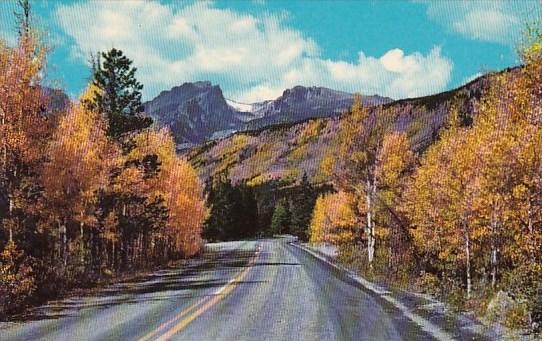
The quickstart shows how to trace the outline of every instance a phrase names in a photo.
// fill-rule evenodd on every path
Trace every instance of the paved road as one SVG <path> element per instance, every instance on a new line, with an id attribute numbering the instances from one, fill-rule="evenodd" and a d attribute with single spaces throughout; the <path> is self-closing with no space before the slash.
<path id="1" fill-rule="evenodd" d="M 138 282 L 117 284 L 89 297 L 79 297 L 62 300 L 39 308 L 28 321 L 0 324 L 0 340 L 236 340 L 430 340 L 431 336 L 395 307 L 354 283 L 338 271 L 304 251 L 289 244 L 286 239 L 210 244 L 204 257 L 192 261 L 182 269 L 161 271 Z"/>

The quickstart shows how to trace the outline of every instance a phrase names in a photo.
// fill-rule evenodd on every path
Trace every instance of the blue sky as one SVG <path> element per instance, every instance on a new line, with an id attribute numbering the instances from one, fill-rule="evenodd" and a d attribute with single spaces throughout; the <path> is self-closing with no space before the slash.
<path id="1" fill-rule="evenodd" d="M 149 100 L 161 91 L 187 81 L 208 80 L 221 85 L 227 98 L 248 102 L 278 97 L 284 89 L 298 84 L 324 86 L 346 91 L 385 95 L 394 98 L 414 97 L 438 92 L 458 86 L 481 73 L 519 64 L 516 49 L 526 22 L 534 20 L 540 10 L 539 1 L 443 1 L 316 1 L 249 0 L 243 1 L 156 1 L 152 2 L 130 1 L 33 1 L 37 25 L 48 34 L 46 39 L 52 47 L 47 74 L 49 83 L 65 88 L 70 95 L 77 96 L 85 86 L 89 78 L 88 57 L 90 52 L 116 47 L 124 50 L 138 68 L 138 76 L 145 86 L 144 97 Z M 11 44 L 15 41 L 13 13 L 15 0 L 0 3 L 0 35 Z"/>

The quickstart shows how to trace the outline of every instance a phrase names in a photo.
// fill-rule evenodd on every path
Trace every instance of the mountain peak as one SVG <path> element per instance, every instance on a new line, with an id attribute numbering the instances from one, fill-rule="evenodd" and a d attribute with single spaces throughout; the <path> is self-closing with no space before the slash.
<path id="1" fill-rule="evenodd" d="M 295 122 L 311 118 L 337 116 L 351 107 L 353 100 L 353 94 L 318 86 L 310 86 L 297 85 L 284 91 L 277 99 L 254 103 L 242 103 L 225 98 L 219 85 L 214 85 L 209 81 L 197 81 L 195 82 L 186 82 L 161 93 L 151 101 L 145 103 L 145 109 L 160 125 L 169 126 L 178 144 L 197 144 L 209 139 L 220 138 L 239 130 L 256 129 L 279 123 Z M 367 106 L 372 106 L 390 102 L 391 99 L 378 96 L 363 96 L 362 100 Z"/>
<path id="2" fill-rule="evenodd" d="M 227 104 L 219 85 L 214 85 L 208 81 L 199 81 L 195 82 L 186 82 L 179 86 L 175 86 L 171 90 L 162 92 L 154 99 L 145 103 L 145 111 L 159 124 L 170 128 L 178 144 L 189 144 L 200 143 L 211 137 L 215 132 L 234 129 L 241 123 L 236 116 L 236 112 Z"/>
<path id="3" fill-rule="evenodd" d="M 192 83 L 190 83 L 199 88 L 207 88 L 212 87 L 212 83 L 209 81 L 197 81 Z M 184 83 L 187 84 L 189 83 Z"/>

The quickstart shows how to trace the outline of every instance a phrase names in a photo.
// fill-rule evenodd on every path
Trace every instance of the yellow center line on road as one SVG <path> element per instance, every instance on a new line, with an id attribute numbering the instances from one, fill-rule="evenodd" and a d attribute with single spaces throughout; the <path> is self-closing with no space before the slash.
<path id="1" fill-rule="evenodd" d="M 219 289 L 211 296 L 203 299 L 193 304 L 181 312 L 173 318 L 164 323 L 142 338 L 138 341 L 148 341 L 177 321 L 182 318 L 177 324 L 160 336 L 157 340 L 162 341 L 168 340 L 177 333 L 183 329 L 194 320 L 205 312 L 210 308 L 225 298 L 230 293 L 233 291 L 238 283 L 243 280 L 251 269 L 260 253 L 261 249 L 261 245 L 258 245 L 257 250 L 245 269 L 239 273 L 225 285 Z"/>

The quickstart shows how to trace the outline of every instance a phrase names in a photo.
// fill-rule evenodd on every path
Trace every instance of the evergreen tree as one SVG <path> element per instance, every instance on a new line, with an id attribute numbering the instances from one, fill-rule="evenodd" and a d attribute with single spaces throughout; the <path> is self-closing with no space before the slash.
<path id="1" fill-rule="evenodd" d="M 270 228 L 273 234 L 279 234 L 290 233 L 291 216 L 290 207 L 289 202 L 285 198 L 281 198 L 278 202 L 275 207 L 272 218 L 271 222 L 271 226 Z"/>
<path id="2" fill-rule="evenodd" d="M 96 88 L 93 98 L 85 102 L 90 108 L 102 113 L 106 116 L 108 123 L 107 133 L 109 137 L 118 140 L 122 137 L 131 132 L 136 132 L 148 127 L 152 124 L 152 119 L 143 115 L 143 106 L 141 100 L 141 92 L 143 85 L 136 80 L 135 75 L 137 68 L 131 66 L 133 62 L 125 56 L 122 51 L 113 48 L 110 51 L 101 53 L 101 58 L 94 62 L 93 71 L 93 84 Z"/>
<path id="3" fill-rule="evenodd" d="M 204 233 L 205 238 L 209 240 L 231 240 L 254 237 L 258 229 L 258 205 L 253 190 L 244 184 L 233 186 L 229 180 L 221 179 L 208 187 L 208 204 L 211 208 L 210 214 L 205 224 Z"/>
<path id="4" fill-rule="evenodd" d="M 299 193 L 295 196 L 291 206 L 291 233 L 300 239 L 306 241 L 308 238 L 308 227 L 310 223 L 313 209 L 315 204 L 316 197 L 314 189 L 310 183 L 307 174 L 305 173 L 302 178 L 299 188 Z"/>
<path id="5" fill-rule="evenodd" d="M 240 192 L 242 211 L 239 217 L 239 227 L 238 236 L 241 238 L 248 238 L 256 236 L 258 229 L 259 231 L 258 216 L 258 205 L 254 193 L 253 189 L 245 184 L 242 184 L 238 186 Z"/>
<path id="6" fill-rule="evenodd" d="M 211 180 L 211 183 L 207 201 L 210 208 L 209 216 L 204 225 L 203 235 L 205 239 L 212 241 L 221 240 L 224 235 L 224 228 L 225 224 L 229 223 L 230 216 L 229 215 L 230 208 L 229 207 L 228 196 L 231 191 L 231 182 L 220 179 L 213 183 Z"/>
<path id="7" fill-rule="evenodd" d="M 242 222 L 244 214 L 244 209 L 242 199 L 242 194 L 239 186 L 233 186 L 229 181 L 228 183 L 230 187 L 226 197 L 226 201 L 228 205 L 229 211 L 227 211 L 226 216 L 222 218 L 224 235 L 222 238 L 224 240 L 234 240 L 239 239 L 243 237 L 243 226 Z"/>
<path id="8" fill-rule="evenodd" d="M 16 26 L 19 38 L 27 37 L 30 32 L 31 24 L 31 8 L 29 0 L 18 0 L 17 3 L 19 11 L 14 13 L 16 18 L 17 24 Z"/>

